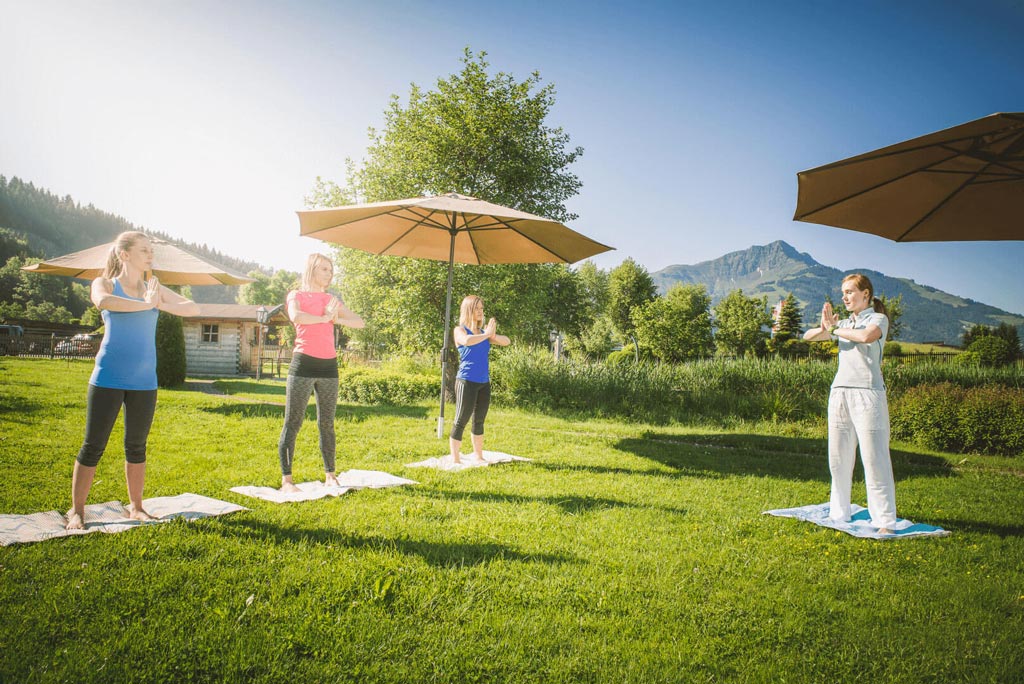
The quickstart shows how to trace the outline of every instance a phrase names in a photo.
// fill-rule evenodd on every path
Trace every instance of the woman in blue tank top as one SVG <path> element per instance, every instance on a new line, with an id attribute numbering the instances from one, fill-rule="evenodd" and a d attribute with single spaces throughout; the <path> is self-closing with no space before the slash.
<path id="1" fill-rule="evenodd" d="M 105 332 L 90 380 L 87 401 L 86 436 L 75 462 L 72 485 L 72 508 L 68 512 L 67 529 L 85 528 L 84 507 L 96 470 L 119 412 L 124 407 L 126 476 L 129 499 L 129 517 L 138 520 L 154 519 L 142 508 L 147 440 L 155 409 L 157 389 L 155 333 L 158 309 L 177 315 L 194 315 L 199 312 L 196 304 L 161 285 L 155 276 L 145 280 L 145 275 L 152 269 L 153 251 L 148 237 L 141 232 L 129 231 L 118 236 L 111 248 L 104 274 L 92 281 L 91 300 L 101 313 Z"/>
<path id="2" fill-rule="evenodd" d="M 461 463 L 461 446 L 464 429 L 472 416 L 471 436 L 475 460 L 483 462 L 483 445 L 484 423 L 490 402 L 489 353 L 491 345 L 506 346 L 510 344 L 509 337 L 496 334 L 496 322 L 493 317 L 484 326 L 484 306 L 481 298 L 471 294 L 463 299 L 460 309 L 459 326 L 454 329 L 454 338 L 460 358 L 460 363 L 455 385 L 456 403 L 456 416 L 450 436 L 450 453 L 454 463 Z"/>

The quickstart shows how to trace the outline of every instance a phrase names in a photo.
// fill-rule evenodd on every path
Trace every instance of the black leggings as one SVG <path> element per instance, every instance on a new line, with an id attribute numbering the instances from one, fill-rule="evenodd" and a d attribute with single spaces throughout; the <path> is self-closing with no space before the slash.
<path id="1" fill-rule="evenodd" d="M 489 410 L 490 396 L 490 383 L 479 383 L 457 378 L 455 387 L 456 399 L 456 416 L 450 436 L 454 440 L 462 441 L 464 428 L 468 424 L 471 414 L 473 419 L 471 431 L 472 435 L 484 435 L 484 421 Z"/>
<path id="2" fill-rule="evenodd" d="M 87 418 L 85 439 L 76 459 L 82 466 L 95 467 L 103 454 L 120 409 L 124 407 L 124 446 L 126 462 L 143 464 L 146 460 L 146 446 L 156 407 L 157 390 L 128 390 L 107 388 L 90 385 L 87 398 Z"/>

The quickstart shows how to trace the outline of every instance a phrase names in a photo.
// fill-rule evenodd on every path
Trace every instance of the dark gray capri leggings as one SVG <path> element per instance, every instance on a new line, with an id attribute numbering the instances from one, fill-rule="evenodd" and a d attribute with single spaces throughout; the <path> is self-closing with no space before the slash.
<path id="1" fill-rule="evenodd" d="M 490 394 L 490 383 L 479 383 L 457 378 L 455 385 L 456 401 L 456 416 L 450 436 L 454 440 L 462 441 L 464 429 L 468 423 L 471 415 L 473 419 L 471 435 L 484 435 L 484 421 L 489 410 Z"/>
<path id="2" fill-rule="evenodd" d="M 319 444 L 325 472 L 333 473 L 335 469 L 335 453 L 336 447 L 335 420 L 339 381 L 337 375 L 333 377 L 307 377 L 288 373 L 286 385 L 285 423 L 280 436 L 278 445 L 280 466 L 284 476 L 291 476 L 296 438 L 304 420 L 310 395 L 315 392 L 317 411 L 317 421 L 319 432 Z"/>
<path id="3" fill-rule="evenodd" d="M 157 398 L 157 390 L 130 390 L 107 388 L 90 385 L 87 398 L 87 414 L 85 439 L 76 459 L 82 466 L 95 467 L 103 454 L 120 409 L 124 406 L 124 445 L 126 462 L 137 464 L 145 462 L 147 442 L 155 411 Z"/>

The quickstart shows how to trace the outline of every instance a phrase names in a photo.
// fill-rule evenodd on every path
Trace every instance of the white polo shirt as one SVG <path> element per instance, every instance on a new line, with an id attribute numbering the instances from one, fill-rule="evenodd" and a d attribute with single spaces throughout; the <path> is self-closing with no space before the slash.
<path id="1" fill-rule="evenodd" d="M 873 343 L 856 343 L 839 337 L 838 371 L 832 384 L 833 388 L 838 387 L 871 389 L 885 391 L 885 387 L 881 372 L 882 355 L 889 324 L 887 316 L 875 312 L 870 306 L 858 315 L 852 314 L 849 318 L 838 322 L 837 328 L 863 329 L 870 325 L 876 325 L 881 331 L 881 337 Z"/>

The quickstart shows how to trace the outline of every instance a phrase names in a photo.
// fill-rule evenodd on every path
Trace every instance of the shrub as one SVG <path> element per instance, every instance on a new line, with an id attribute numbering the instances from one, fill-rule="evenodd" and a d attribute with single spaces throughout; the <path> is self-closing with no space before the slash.
<path id="1" fill-rule="evenodd" d="M 414 402 L 437 396 L 439 389 L 439 376 L 402 373 L 365 367 L 339 368 L 339 399 L 356 403 L 383 405 L 396 405 Z"/>
<path id="2" fill-rule="evenodd" d="M 634 364 L 636 361 L 636 349 L 634 344 L 625 345 L 621 350 L 614 351 L 609 354 L 607 358 L 608 365 L 616 366 Z"/>
<path id="3" fill-rule="evenodd" d="M 779 354 L 784 358 L 805 358 L 809 356 L 811 347 L 809 342 L 802 339 L 788 339 L 777 346 Z"/>
<path id="4" fill-rule="evenodd" d="M 898 342 L 887 342 L 884 347 L 884 354 L 887 356 L 899 356 L 903 354 L 903 350 L 902 345 Z"/>
<path id="5" fill-rule="evenodd" d="M 993 335 L 985 335 L 972 342 L 966 351 L 979 355 L 982 364 L 986 366 L 1002 366 L 1010 364 L 1015 358 L 1016 352 L 1006 339 Z"/>
<path id="6" fill-rule="evenodd" d="M 185 381 L 186 373 L 186 359 L 184 335 L 181 318 L 161 311 L 158 316 L 156 334 L 157 378 L 158 386 L 164 388 L 179 386 Z"/>
<path id="7" fill-rule="evenodd" d="M 961 452 L 1012 455 L 1019 455 L 1024 449 L 1024 390 L 997 386 L 988 386 L 965 388 L 946 382 L 932 385 L 923 385 L 909 389 L 894 402 L 891 408 L 892 433 L 894 438 L 906 440 L 931 449 Z"/>

